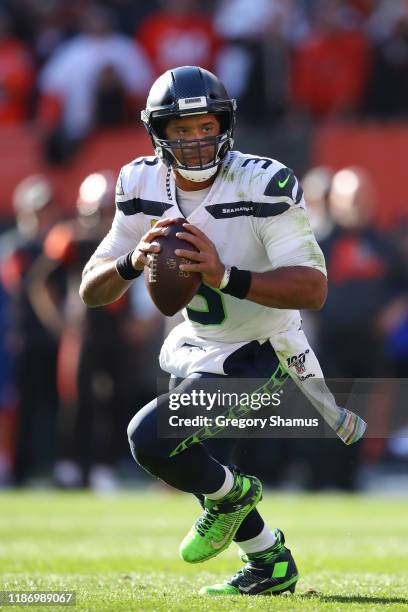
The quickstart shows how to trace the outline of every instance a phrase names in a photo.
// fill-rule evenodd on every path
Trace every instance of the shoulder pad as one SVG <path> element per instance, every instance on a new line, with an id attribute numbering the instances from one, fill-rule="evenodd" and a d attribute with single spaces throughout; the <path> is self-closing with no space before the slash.
<path id="1" fill-rule="evenodd" d="M 141 156 L 137 158 L 136 158 L 128 164 L 127 165 L 132 167 L 141 165 L 143 164 L 147 166 L 153 166 L 158 164 L 159 160 L 160 159 L 156 156 Z"/>
<path id="2" fill-rule="evenodd" d="M 231 182 L 235 176 L 240 178 L 238 179 L 248 186 L 256 179 L 258 179 L 264 175 L 269 175 L 268 169 L 275 163 L 273 159 L 242 153 L 238 151 L 231 151 L 225 164 L 222 170 L 223 174 L 225 175 L 229 174 Z"/>
<path id="3" fill-rule="evenodd" d="M 149 167 L 156 166 L 160 161 L 157 156 L 143 156 L 135 159 L 122 167 L 117 180 L 116 189 L 116 195 L 117 201 L 134 191 L 134 187 L 138 182 L 144 170 L 148 169 Z"/>
<path id="4" fill-rule="evenodd" d="M 159 183 L 160 174 L 163 170 L 163 165 L 158 157 L 152 156 L 138 158 L 122 167 L 118 179 L 116 197 L 116 208 L 126 216 L 131 216 L 141 213 L 153 216 L 162 216 L 167 209 L 171 208 L 172 204 L 161 200 L 160 197 L 155 197 L 154 192 L 155 187 Z"/>
<path id="5" fill-rule="evenodd" d="M 271 177 L 269 173 L 269 179 L 264 190 L 263 195 L 267 197 L 281 199 L 289 199 L 297 204 L 301 201 L 303 194 L 303 190 L 294 174 L 293 170 L 283 165 L 276 173 L 275 171 Z"/>
<path id="6" fill-rule="evenodd" d="M 262 157 L 256 155 L 252 155 L 240 153 L 239 158 L 240 166 L 243 168 L 249 167 L 258 170 L 260 169 L 265 170 L 274 164 L 274 160 L 270 158 Z"/>

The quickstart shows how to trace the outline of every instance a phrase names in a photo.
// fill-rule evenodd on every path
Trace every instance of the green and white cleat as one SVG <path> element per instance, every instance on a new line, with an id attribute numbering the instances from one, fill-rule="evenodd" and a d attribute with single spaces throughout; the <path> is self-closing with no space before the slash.
<path id="1" fill-rule="evenodd" d="M 299 575 L 295 562 L 289 549 L 284 546 L 285 541 L 283 533 L 278 529 L 274 531 L 278 541 L 272 547 L 262 552 L 243 555 L 242 560 L 248 563 L 225 583 L 203 587 L 199 593 L 209 595 L 277 595 L 289 591 L 294 594 Z"/>
<path id="2" fill-rule="evenodd" d="M 205 498 L 204 503 L 205 510 L 183 540 L 180 546 L 180 555 L 183 560 L 189 563 L 196 563 L 203 562 L 216 556 L 229 547 L 237 531 L 245 518 L 262 498 L 262 485 L 256 477 L 242 474 L 235 466 L 232 470 L 234 478 L 234 484 L 230 493 L 220 500 L 215 501 Z"/>

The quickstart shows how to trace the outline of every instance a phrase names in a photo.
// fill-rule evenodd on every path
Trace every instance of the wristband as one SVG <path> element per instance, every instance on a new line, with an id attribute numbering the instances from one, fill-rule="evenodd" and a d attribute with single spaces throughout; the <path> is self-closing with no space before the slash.
<path id="1" fill-rule="evenodd" d="M 132 261 L 132 257 L 134 250 L 133 250 L 120 257 L 116 261 L 116 269 L 120 277 L 125 280 L 132 280 L 136 278 L 142 274 L 144 270 L 136 270 L 133 266 Z"/>
<path id="2" fill-rule="evenodd" d="M 230 278 L 231 271 L 231 267 L 225 267 L 225 272 L 220 284 L 219 289 L 222 290 L 227 286 Z"/>
<path id="3" fill-rule="evenodd" d="M 223 293 L 228 294 L 239 299 L 244 299 L 248 294 L 251 282 L 251 272 L 244 270 L 240 270 L 233 266 L 230 271 L 229 278 L 227 285 L 221 290 Z"/>

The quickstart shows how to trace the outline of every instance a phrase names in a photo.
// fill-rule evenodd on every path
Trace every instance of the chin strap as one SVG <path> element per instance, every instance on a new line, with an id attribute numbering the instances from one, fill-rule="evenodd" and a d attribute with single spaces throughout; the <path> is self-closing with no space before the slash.
<path id="1" fill-rule="evenodd" d="M 190 181 L 195 182 L 203 182 L 215 175 L 218 169 L 218 165 L 207 169 L 199 170 L 188 170 L 176 167 L 175 168 L 180 175 L 184 178 Z"/>

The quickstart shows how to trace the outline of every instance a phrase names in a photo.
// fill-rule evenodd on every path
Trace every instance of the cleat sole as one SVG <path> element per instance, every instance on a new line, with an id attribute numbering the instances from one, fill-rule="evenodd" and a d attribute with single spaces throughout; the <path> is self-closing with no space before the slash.
<path id="1" fill-rule="evenodd" d="M 299 580 L 300 576 L 298 573 L 289 580 L 283 584 L 272 587 L 261 594 L 269 595 L 273 595 L 275 596 L 280 595 L 288 591 L 293 594 L 295 592 L 298 580 Z"/>

